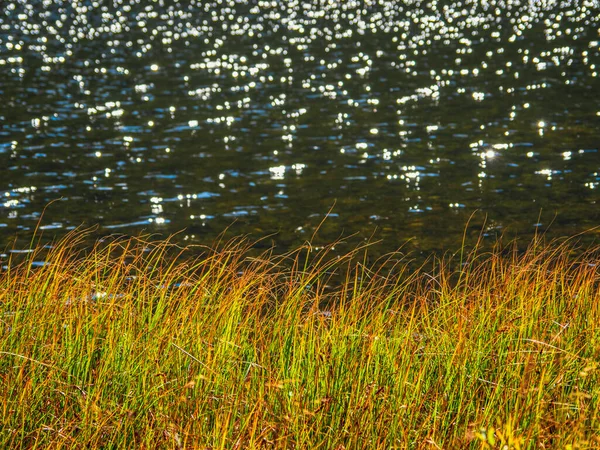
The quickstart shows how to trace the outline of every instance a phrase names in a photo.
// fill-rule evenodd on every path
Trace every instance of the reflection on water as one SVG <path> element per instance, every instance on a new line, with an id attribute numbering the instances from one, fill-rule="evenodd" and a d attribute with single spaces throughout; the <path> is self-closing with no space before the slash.
<path id="1" fill-rule="evenodd" d="M 173 2 L 39 1 L 6 1 L 0 15 L 0 168 L 0 235 L 5 242 L 16 233 L 30 235 L 48 201 L 59 199 L 46 210 L 42 227 L 55 235 L 82 224 L 100 224 L 100 233 L 149 231 L 167 233 L 184 229 L 182 239 L 205 243 L 233 222 L 230 230 L 259 237 L 273 232 L 282 248 L 308 239 L 335 202 L 335 207 L 320 231 L 325 240 L 352 233 L 384 239 L 388 250 L 410 239 L 421 250 L 458 247 L 467 218 L 476 210 L 482 211 L 472 223 L 478 228 L 487 214 L 486 233 L 493 237 L 507 229 L 526 235 L 553 221 L 553 233 L 569 235 L 598 224 L 600 88 L 597 77 L 600 66 L 599 4 L 595 1 L 309 1 L 237 1 L 191 2 L 177 6 Z"/>

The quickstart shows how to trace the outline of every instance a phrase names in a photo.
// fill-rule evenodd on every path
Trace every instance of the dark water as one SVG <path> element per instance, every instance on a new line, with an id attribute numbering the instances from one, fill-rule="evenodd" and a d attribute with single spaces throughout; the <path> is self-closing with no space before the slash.
<path id="1" fill-rule="evenodd" d="M 319 236 L 324 241 L 356 233 L 355 239 L 384 239 L 379 249 L 389 251 L 410 240 L 409 248 L 425 253 L 459 247 L 470 214 L 469 238 L 481 230 L 490 241 L 502 234 L 528 236 L 549 226 L 552 237 L 570 235 L 599 225 L 600 140 L 600 9 L 597 1 L 266 1 L 176 2 L 61 1 L 2 1 L 0 17 L 0 242 L 7 244 L 15 235 L 30 237 L 47 203 L 42 226 L 47 236 L 58 236 L 79 225 L 100 224 L 97 234 L 150 232 L 165 235 L 184 229 L 179 238 L 194 243 L 209 243 L 228 225 L 230 234 L 247 233 L 256 238 L 274 233 L 272 239 L 281 250 L 308 240 L 333 205 Z"/>

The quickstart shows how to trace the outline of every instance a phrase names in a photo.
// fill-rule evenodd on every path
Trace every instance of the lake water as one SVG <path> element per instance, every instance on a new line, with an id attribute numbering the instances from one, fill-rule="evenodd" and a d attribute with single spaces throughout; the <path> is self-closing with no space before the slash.
<path id="1" fill-rule="evenodd" d="M 229 225 L 229 235 L 273 236 L 266 240 L 283 250 L 308 240 L 328 213 L 317 240 L 324 242 L 355 233 L 354 240 L 381 239 L 378 250 L 392 250 L 409 241 L 408 247 L 424 254 L 459 247 L 465 229 L 470 240 L 481 230 L 490 242 L 502 234 L 527 238 L 549 227 L 550 236 L 569 236 L 599 224 L 600 142 L 600 8 L 597 1 L 267 1 L 175 2 L 63 1 L 3 1 L 0 15 L 0 241 L 4 246 L 17 235 L 29 238 L 48 203 L 41 226 L 47 236 L 58 236 L 79 225 L 100 225 L 96 234 L 149 232 L 164 235 L 183 230 L 177 239 L 191 243 L 209 243 Z"/>

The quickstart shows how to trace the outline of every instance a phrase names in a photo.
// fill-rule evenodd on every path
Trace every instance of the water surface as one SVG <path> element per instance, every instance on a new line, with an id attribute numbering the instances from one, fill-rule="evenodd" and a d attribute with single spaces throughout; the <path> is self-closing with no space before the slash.
<path id="1" fill-rule="evenodd" d="M 15 235 L 30 236 L 49 202 L 40 226 L 48 236 L 59 236 L 75 226 L 99 224 L 98 234 L 151 232 L 165 235 L 182 230 L 179 240 L 196 243 L 209 243 L 228 225 L 230 234 L 273 235 L 269 240 L 283 250 L 309 239 L 330 210 L 319 235 L 322 242 L 356 233 L 356 239 L 382 239 L 381 251 L 394 249 L 409 240 L 411 248 L 424 253 L 458 248 L 470 216 L 469 238 L 481 230 L 490 241 L 503 234 L 527 237 L 550 226 L 551 236 L 571 235 L 600 224 L 597 204 L 599 181 L 600 61 L 599 6 L 596 1 L 267 1 L 175 2 L 63 1 L 5 1 L 0 15 L 0 241 L 7 244 Z"/>

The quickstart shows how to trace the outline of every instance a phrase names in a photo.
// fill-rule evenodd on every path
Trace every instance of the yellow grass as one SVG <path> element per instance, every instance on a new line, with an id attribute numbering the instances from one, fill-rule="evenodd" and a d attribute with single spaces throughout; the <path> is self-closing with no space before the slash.
<path id="1" fill-rule="evenodd" d="M 600 280 L 594 251 L 573 256 L 571 244 L 532 245 L 526 253 L 498 249 L 490 253 L 472 253 L 462 261 L 433 260 L 426 270 L 410 270 L 398 254 L 367 266 L 363 248 L 339 258 L 328 247 L 316 253 L 309 244 L 289 254 L 251 256 L 247 242 L 235 240 L 212 249 L 181 249 L 167 242 L 149 242 L 143 239 L 110 239 L 91 248 L 82 247 L 83 233 L 69 235 L 43 256 L 47 264 L 33 269 L 30 263 L 41 257 L 34 251 L 27 260 L 0 273 L 0 448 L 283 448 L 314 449 L 467 448 L 599 448 Z"/>

